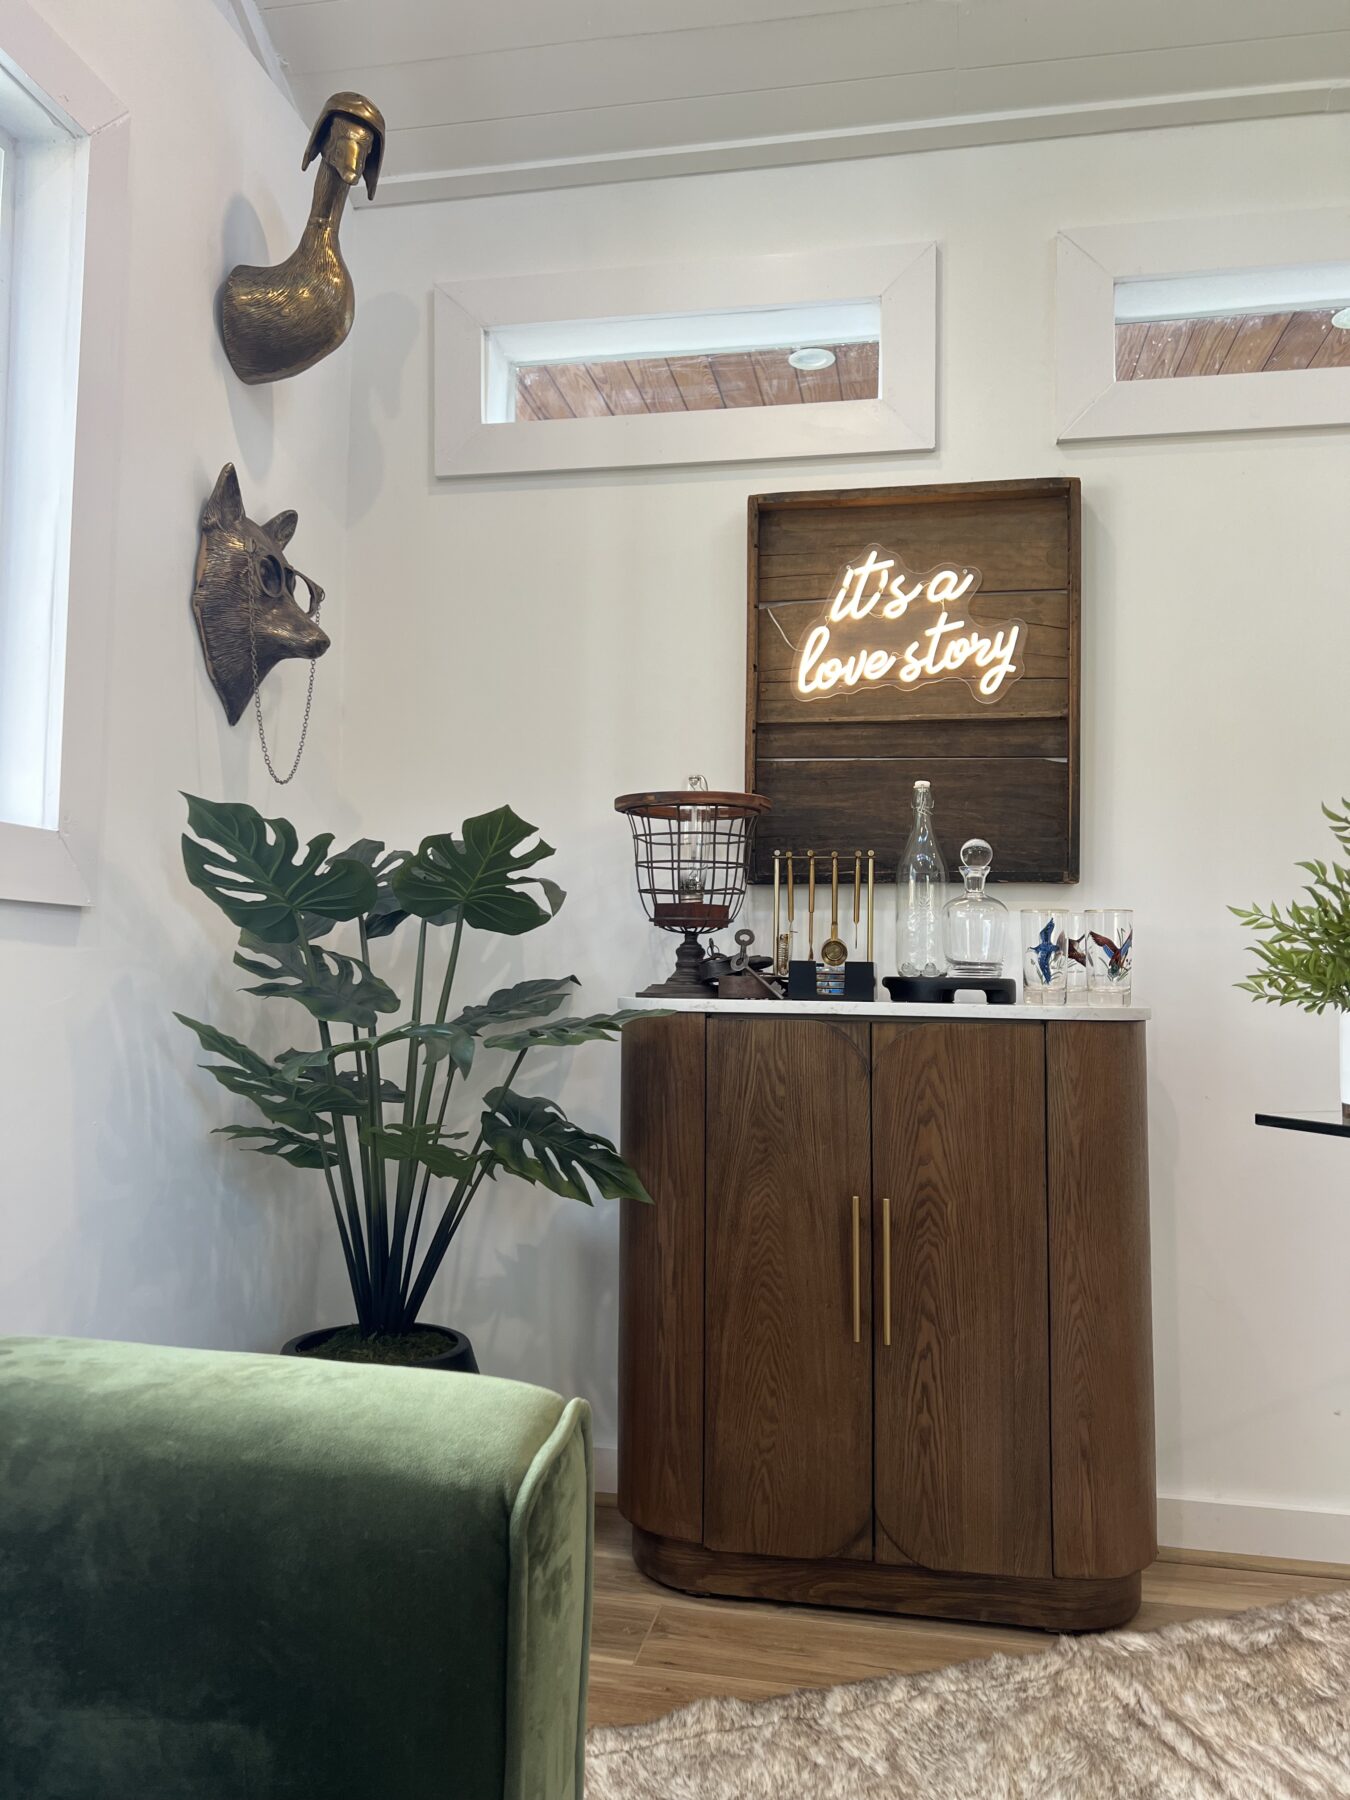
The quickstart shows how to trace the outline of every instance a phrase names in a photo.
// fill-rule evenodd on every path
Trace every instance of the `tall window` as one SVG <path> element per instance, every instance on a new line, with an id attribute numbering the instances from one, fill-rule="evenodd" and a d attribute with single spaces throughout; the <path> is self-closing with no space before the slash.
<path id="1" fill-rule="evenodd" d="M 75 615 L 93 602 L 96 583 L 106 606 L 107 532 L 116 473 L 115 440 L 120 262 L 125 231 L 125 110 L 52 27 L 21 0 L 8 0 L 0 16 L 0 898 L 79 904 L 89 897 L 87 851 L 93 840 L 90 795 L 97 785 L 97 749 L 79 740 L 99 672 L 82 665 Z"/>

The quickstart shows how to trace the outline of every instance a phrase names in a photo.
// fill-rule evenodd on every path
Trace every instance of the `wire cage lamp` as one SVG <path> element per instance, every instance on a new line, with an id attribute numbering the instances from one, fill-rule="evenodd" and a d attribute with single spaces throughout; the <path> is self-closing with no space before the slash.
<path id="1" fill-rule="evenodd" d="M 657 928 L 682 934 L 674 972 L 668 979 L 643 990 L 644 996 L 707 997 L 703 971 L 707 956 L 698 939 L 728 926 L 738 916 L 745 898 L 748 858 L 758 817 L 772 805 L 765 797 L 751 793 L 709 790 L 702 777 L 692 777 L 687 789 L 622 795 L 615 800 L 615 810 L 627 816 L 632 834 L 637 885 L 647 916 Z"/>

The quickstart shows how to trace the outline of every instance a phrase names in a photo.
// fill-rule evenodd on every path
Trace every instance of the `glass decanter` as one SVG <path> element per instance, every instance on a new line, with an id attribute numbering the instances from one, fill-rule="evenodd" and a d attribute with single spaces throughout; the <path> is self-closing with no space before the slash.
<path id="1" fill-rule="evenodd" d="M 948 875 L 934 829 L 931 786 L 927 780 L 916 780 L 913 789 L 914 822 L 898 866 L 896 878 L 897 968 L 902 977 L 938 977 L 944 972 L 942 938 L 943 909 L 948 887 Z"/>
<path id="2" fill-rule="evenodd" d="M 944 908 L 944 941 L 950 974 L 976 977 L 999 977 L 1002 971 L 1008 914 L 1005 904 L 984 891 L 994 854 L 989 842 L 975 837 L 961 846 L 961 870 L 965 891 Z"/>

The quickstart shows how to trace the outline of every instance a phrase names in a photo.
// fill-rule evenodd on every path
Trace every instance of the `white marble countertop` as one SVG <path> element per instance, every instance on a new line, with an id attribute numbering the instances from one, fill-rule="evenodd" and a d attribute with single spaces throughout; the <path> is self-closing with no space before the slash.
<path id="1" fill-rule="evenodd" d="M 1086 1022 L 1106 1024 L 1149 1020 L 1152 1012 L 1149 1008 L 1071 1004 L 1060 1006 L 997 1005 L 957 1000 L 947 1004 L 896 1003 L 884 998 L 873 1003 L 853 1001 L 772 1001 L 720 1000 L 716 998 L 675 999 L 658 997 L 627 996 L 619 998 L 619 1007 L 732 1015 L 791 1014 L 814 1018 L 897 1019 L 982 1020 L 996 1024 Z"/>

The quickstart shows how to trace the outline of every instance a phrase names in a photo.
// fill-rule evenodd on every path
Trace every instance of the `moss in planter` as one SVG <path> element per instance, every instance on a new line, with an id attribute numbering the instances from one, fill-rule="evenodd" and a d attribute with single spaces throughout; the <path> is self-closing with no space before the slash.
<path id="1" fill-rule="evenodd" d="M 357 1325 L 351 1325 L 340 1329 L 322 1343 L 301 1353 L 315 1359 L 365 1363 L 406 1364 L 420 1362 L 444 1355 L 453 1348 L 453 1341 L 443 1333 L 427 1327 L 415 1327 L 408 1332 L 365 1336 Z"/>

